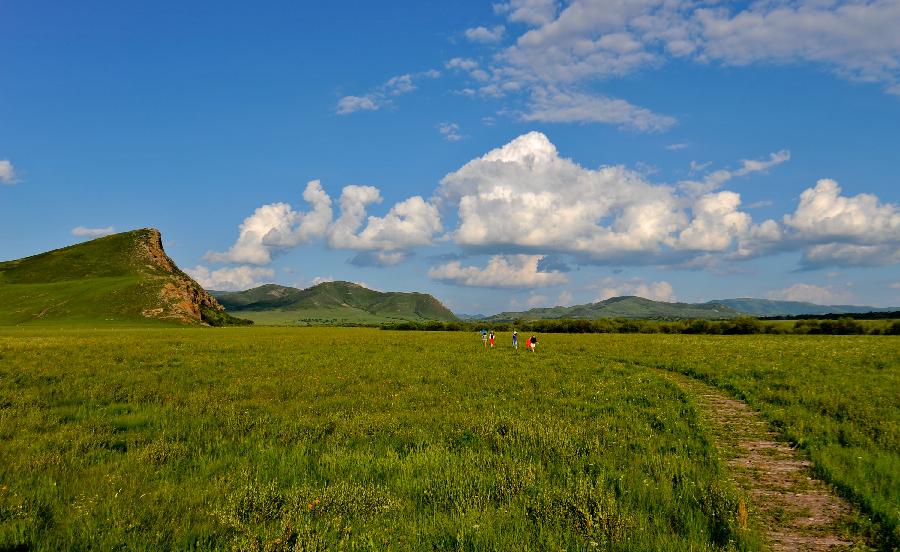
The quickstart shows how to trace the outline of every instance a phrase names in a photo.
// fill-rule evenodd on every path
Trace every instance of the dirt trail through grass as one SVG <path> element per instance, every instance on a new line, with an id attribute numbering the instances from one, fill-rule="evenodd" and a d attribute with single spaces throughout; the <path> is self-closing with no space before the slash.
<path id="1" fill-rule="evenodd" d="M 848 530 L 852 508 L 844 499 L 835 495 L 827 484 L 812 477 L 809 460 L 799 451 L 780 441 L 763 417 L 744 402 L 730 398 L 715 388 L 697 380 L 678 374 L 660 370 L 661 375 L 695 395 L 719 448 L 732 471 L 736 482 L 749 496 L 751 501 L 746 512 L 747 522 L 757 526 L 774 551 L 795 551 L 846 550 L 862 544 L 861 539 L 854 538 Z"/>

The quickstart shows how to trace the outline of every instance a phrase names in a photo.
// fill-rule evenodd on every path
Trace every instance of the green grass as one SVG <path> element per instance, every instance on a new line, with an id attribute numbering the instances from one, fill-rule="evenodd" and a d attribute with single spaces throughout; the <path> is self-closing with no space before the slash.
<path id="1" fill-rule="evenodd" d="M 39 550 L 98 548 L 157 549 L 284 549 L 286 543 L 301 549 L 420 550 L 760 550 L 757 534 L 736 527 L 739 497 L 691 397 L 661 376 L 657 367 L 690 373 L 746 398 L 811 453 L 819 470 L 878 518 L 885 548 L 893 528 L 889 503 L 898 504 L 898 337 L 545 335 L 537 354 L 511 351 L 503 334 L 500 349 L 486 352 L 475 334 L 436 332 L 393 332 L 359 328 L 284 328 L 63 330 L 0 328 L 0 549 L 23 545 Z"/>
<path id="2" fill-rule="evenodd" d="M 141 316 L 142 305 L 155 304 L 158 288 L 139 276 L 119 276 L 115 277 L 94 277 L 82 279 L 30 284 L 18 283 L 0 285 L 0 326 L 30 325 L 47 326 L 67 325 L 78 326 L 109 326 L 125 324 L 134 325 L 162 325 L 161 321 Z"/>
<path id="3" fill-rule="evenodd" d="M 252 320 L 257 324 L 278 326 L 291 325 L 324 325 L 361 324 L 374 325 L 409 321 L 412 317 L 401 314 L 393 317 L 389 314 L 381 312 L 373 313 L 362 309 L 350 307 L 302 309 L 292 310 L 266 310 L 262 311 L 246 310 L 232 310 L 228 312 L 245 319 Z"/>
<path id="4" fill-rule="evenodd" d="M 634 336 L 633 340 L 610 341 L 609 356 L 640 366 L 654 366 L 680 372 L 708 382 L 747 402 L 760 411 L 789 440 L 808 451 L 817 473 L 874 518 L 881 526 L 880 544 L 887 549 L 900 548 L 900 336 L 747 336 L 687 338 L 683 336 Z"/>
<path id="5" fill-rule="evenodd" d="M 608 360 L 593 340 L 569 338 L 534 355 L 504 349 L 485 352 L 476 336 L 329 328 L 83 331 L 1 330 L 0 351 L 0 546 L 23 544 L 42 550 L 125 547 L 130 549 L 251 548 L 257 540 L 271 550 L 279 538 L 331 549 L 344 545 L 354 549 L 589 550 L 650 550 L 757 549 L 754 535 L 735 528 L 737 498 L 689 396 L 651 372 Z"/>

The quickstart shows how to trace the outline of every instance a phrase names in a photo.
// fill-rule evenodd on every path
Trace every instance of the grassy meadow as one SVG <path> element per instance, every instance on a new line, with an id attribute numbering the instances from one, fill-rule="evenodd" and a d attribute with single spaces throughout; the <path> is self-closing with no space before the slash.
<path id="1" fill-rule="evenodd" d="M 691 397 L 659 374 L 660 367 L 701 378 L 749 401 L 789 437 L 808 450 L 818 469 L 873 520 L 847 531 L 868 531 L 871 544 L 888 549 L 896 540 L 900 498 L 900 395 L 900 338 L 884 336 L 714 336 L 601 334 L 544 336 L 536 354 L 512 351 L 503 333 L 497 350 L 483 350 L 478 335 L 455 332 L 399 332 L 362 328 L 146 328 L 124 329 L 0 328 L 0 548 L 57 549 L 472 550 L 761 550 L 752 515 L 745 525 L 738 514 L 742 494 L 736 489 Z"/>

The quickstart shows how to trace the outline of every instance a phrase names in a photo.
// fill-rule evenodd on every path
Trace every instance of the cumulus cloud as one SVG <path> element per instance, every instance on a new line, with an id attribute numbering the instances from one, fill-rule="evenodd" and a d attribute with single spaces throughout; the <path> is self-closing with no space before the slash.
<path id="1" fill-rule="evenodd" d="M 434 280 L 465 286 L 502 288 L 532 288 L 552 286 L 565 283 L 569 280 L 563 273 L 552 271 L 544 272 L 539 270 L 538 265 L 543 255 L 500 255 L 492 256 L 484 268 L 473 266 L 462 266 L 461 261 L 453 261 L 429 269 L 428 277 Z"/>
<path id="2" fill-rule="evenodd" d="M 185 271 L 204 288 L 208 289 L 226 291 L 236 291 L 249 289 L 261 285 L 263 280 L 274 277 L 274 270 L 269 268 L 245 266 L 222 268 L 212 270 L 206 266 L 198 265 Z"/>
<path id="3" fill-rule="evenodd" d="M 664 281 L 652 282 L 648 283 L 639 278 L 635 278 L 628 280 L 620 280 L 610 277 L 600 281 L 596 286 L 600 291 L 597 300 L 602 301 L 613 297 L 624 296 L 637 296 L 656 301 L 671 302 L 675 299 L 674 290 L 670 283 Z"/>
<path id="4" fill-rule="evenodd" d="M 264 205 L 256 209 L 252 215 L 244 220 L 239 229 L 239 237 L 235 244 L 226 252 L 208 252 L 204 258 L 210 262 L 245 263 L 262 265 L 270 263 L 274 252 L 302 244 L 324 235 L 332 221 L 331 199 L 323 189 L 319 181 L 315 180 L 308 183 L 302 197 L 312 207 L 308 212 L 295 211 L 288 203 L 276 203 Z"/>
<path id="5" fill-rule="evenodd" d="M 340 115 L 348 115 L 360 111 L 376 111 L 389 106 L 393 103 L 391 98 L 412 92 L 418 88 L 417 81 L 424 79 L 432 79 L 440 77 L 441 73 L 434 69 L 414 74 L 405 74 L 392 77 L 367 93 L 362 95 L 348 95 L 340 98 L 335 108 L 336 113 Z"/>
<path id="6" fill-rule="evenodd" d="M 367 216 L 367 206 L 383 202 L 380 192 L 376 187 L 352 185 L 344 187 L 339 201 L 342 214 L 333 220 L 332 200 L 322 187 L 319 180 L 308 182 L 302 198 L 312 207 L 307 211 L 297 211 L 288 203 L 274 203 L 261 206 L 240 225 L 239 236 L 234 245 L 225 252 L 208 252 L 204 257 L 208 262 L 230 263 L 269 264 L 277 253 L 324 237 L 331 248 L 380 252 L 376 254 L 355 258 L 357 263 L 371 263 L 378 261 L 384 265 L 396 264 L 406 258 L 409 249 L 430 244 L 435 235 L 443 231 L 440 215 L 436 207 L 419 196 L 409 198 L 394 205 L 384 217 Z"/>
<path id="7" fill-rule="evenodd" d="M 502 40 L 505 30 L 504 25 L 499 25 L 489 28 L 482 26 L 467 29 L 464 34 L 469 41 L 484 43 L 495 43 Z"/>
<path id="8" fill-rule="evenodd" d="M 777 300 L 797 301 L 821 304 L 827 304 L 846 303 L 853 300 L 853 294 L 846 289 L 835 288 L 834 286 L 820 286 L 812 284 L 800 283 L 796 283 L 786 288 L 772 291 L 767 294 L 767 298 Z"/>
<path id="9" fill-rule="evenodd" d="M 74 236 L 79 237 L 95 238 L 109 235 L 115 233 L 115 229 L 111 226 L 102 228 L 90 228 L 82 226 L 77 227 L 72 229 L 70 233 Z"/>
<path id="10" fill-rule="evenodd" d="M 0 183 L 8 185 L 13 185 L 16 181 L 16 177 L 14 169 L 12 163 L 8 160 L 2 159 L 4 160 L 0 160 Z"/>
<path id="11" fill-rule="evenodd" d="M 816 186 L 801 193 L 799 205 L 793 215 L 785 215 L 784 224 L 793 230 L 799 238 L 822 241 L 831 240 L 850 240 L 860 243 L 900 242 L 900 206 L 895 204 L 881 203 L 876 196 L 869 194 L 861 194 L 851 197 L 842 196 L 840 187 L 834 180 L 822 179 L 817 182 Z"/>
<path id="12" fill-rule="evenodd" d="M 458 226 L 451 235 L 458 244 L 468 247 L 507 250 L 512 247 L 537 252 L 570 253 L 592 261 L 655 262 L 692 255 L 689 251 L 727 251 L 735 247 L 738 239 L 747 239 L 764 230 L 752 224 L 749 216 L 739 211 L 740 196 L 732 191 L 697 197 L 682 196 L 672 187 L 648 183 L 643 175 L 620 166 L 587 169 L 559 155 L 554 145 L 541 133 L 531 132 L 468 163 L 442 180 L 435 197 L 439 205 L 457 210 Z"/>
<path id="13" fill-rule="evenodd" d="M 785 215 L 783 219 L 787 239 L 796 246 L 804 247 L 802 261 L 804 268 L 813 269 L 828 266 L 887 266 L 900 264 L 900 205 L 881 202 L 878 197 L 870 194 L 859 194 L 855 196 L 842 196 L 840 186 L 833 180 L 823 179 L 818 181 L 815 187 L 806 189 L 801 193 L 799 203 L 794 213 Z"/>
<path id="14" fill-rule="evenodd" d="M 328 242 L 331 247 L 338 249 L 397 251 L 431 244 L 435 235 L 443 230 L 440 215 L 436 207 L 419 196 L 415 196 L 394 205 L 384 217 L 369 216 L 366 220 L 366 210 L 369 205 L 380 203 L 383 199 L 376 187 L 351 185 L 344 188 L 340 199 L 341 215 L 333 224 L 328 233 Z"/>

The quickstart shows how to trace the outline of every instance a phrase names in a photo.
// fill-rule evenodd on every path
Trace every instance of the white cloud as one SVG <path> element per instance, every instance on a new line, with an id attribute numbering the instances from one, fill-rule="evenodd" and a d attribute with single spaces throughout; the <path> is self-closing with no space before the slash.
<path id="1" fill-rule="evenodd" d="M 225 252 L 208 252 L 203 258 L 210 262 L 221 263 L 245 263 L 263 265 L 270 263 L 276 253 L 325 237 L 331 248 L 373 252 L 366 256 L 357 256 L 351 263 L 369 265 L 373 264 L 386 265 L 397 264 L 409 256 L 409 249 L 430 244 L 443 229 L 438 208 L 417 195 L 393 205 L 384 217 L 367 216 L 367 206 L 383 202 L 380 192 L 376 187 L 352 185 L 344 187 L 340 199 L 341 215 L 333 221 L 332 200 L 322 187 L 319 180 L 308 182 L 302 198 L 312 207 L 307 212 L 296 211 L 286 202 L 262 205 L 241 223 L 237 241 Z"/>
<path id="2" fill-rule="evenodd" d="M 437 78 L 442 75 L 439 71 L 433 69 L 415 74 L 405 74 L 392 77 L 367 93 L 362 95 L 348 95 L 339 99 L 335 109 L 338 115 L 348 115 L 360 111 L 377 111 L 392 104 L 391 98 L 412 92 L 418 89 L 416 81 L 425 78 Z"/>
<path id="3" fill-rule="evenodd" d="M 339 115 L 347 115 L 359 111 L 373 111 L 381 109 L 385 104 L 383 99 L 371 94 L 361 96 L 346 96 L 339 99 L 336 110 Z"/>
<path id="4" fill-rule="evenodd" d="M 782 150 L 770 154 L 767 160 L 741 160 L 740 168 L 733 170 L 720 169 L 706 174 L 702 180 L 687 180 L 679 183 L 683 188 L 697 194 L 703 194 L 719 188 L 734 177 L 742 177 L 757 172 L 764 172 L 773 167 L 777 166 L 790 160 L 791 155 L 789 150 Z M 711 164 L 691 162 L 691 174 L 703 171 Z"/>
<path id="5" fill-rule="evenodd" d="M 500 255 L 492 256 L 484 268 L 472 266 L 462 266 L 460 261 L 453 261 L 429 269 L 428 277 L 434 280 L 466 286 L 503 288 L 531 288 L 551 286 L 566 283 L 568 280 L 565 274 L 555 271 L 540 271 L 538 264 L 544 255 L 520 255 Z"/>
<path id="6" fill-rule="evenodd" d="M 109 235 L 115 233 L 115 229 L 111 226 L 103 228 L 88 228 L 83 226 L 79 226 L 72 229 L 71 234 L 77 237 L 82 237 L 95 238 Z"/>
<path id="7" fill-rule="evenodd" d="M 737 210 L 741 202 L 739 193 L 727 191 L 703 195 L 697 199 L 692 210 L 694 218 L 686 228 L 680 232 L 675 247 L 685 249 L 704 251 L 723 251 L 729 248 L 736 238 L 746 235 L 751 227 L 752 221 L 750 215 Z"/>
<path id="8" fill-rule="evenodd" d="M 225 291 L 245 290 L 261 285 L 263 280 L 274 277 L 274 270 L 269 268 L 242 266 L 212 270 L 205 266 L 199 265 L 185 271 L 204 288 Z"/>
<path id="9" fill-rule="evenodd" d="M 309 181 L 303 195 L 304 200 L 312 206 L 312 210 L 305 212 L 295 211 L 288 203 L 277 203 L 264 205 L 256 209 L 240 226 L 239 238 L 229 250 L 223 253 L 209 252 L 203 257 L 210 262 L 268 264 L 272 259 L 273 251 L 294 247 L 325 235 L 332 219 L 331 199 L 323 189 L 319 180 Z"/>
<path id="10" fill-rule="evenodd" d="M 579 122 L 590 122 L 614 124 L 626 129 L 643 132 L 657 132 L 665 130 L 675 124 L 676 120 L 672 117 L 654 113 L 647 109 L 633 105 L 624 100 L 589 94 L 537 87 L 533 91 L 525 113 L 520 117 L 525 121 L 554 122 L 558 123 Z"/>
<path id="11" fill-rule="evenodd" d="M 674 143 L 665 146 L 665 149 L 669 151 L 679 151 L 687 148 L 689 144 L 683 143 Z"/>
<path id="12" fill-rule="evenodd" d="M 557 15 L 553 2 L 538 2 L 547 9 L 534 17 L 522 17 L 516 2 L 495 6 L 496 12 L 508 14 L 509 21 L 523 21 L 532 25 L 500 58 L 507 63 L 504 72 L 520 78 L 523 74 L 545 83 L 563 84 L 625 74 L 662 65 L 671 58 L 691 59 L 700 63 L 716 61 L 726 65 L 745 65 L 753 63 L 819 63 L 846 78 L 883 83 L 887 92 L 893 93 L 900 85 L 900 36 L 895 31 L 900 25 L 900 4 L 893 0 L 769 0 L 750 4 L 661 0 L 642 0 L 612 4 L 598 0 L 573 0 Z"/>
<path id="13" fill-rule="evenodd" d="M 804 250 L 801 262 L 806 268 L 814 269 L 830 266 L 891 266 L 900 264 L 900 244 L 895 243 L 883 245 L 861 245 L 842 243 L 830 243 L 811 246 Z"/>
<path id="14" fill-rule="evenodd" d="M 318 276 L 314 278 L 313 278 L 312 282 L 311 282 L 313 286 L 323 283 L 329 282 L 333 282 L 334 278 L 332 276 L 328 276 L 322 277 L 323 276 Z"/>
<path id="15" fill-rule="evenodd" d="M 507 14 L 507 17 L 510 21 L 524 23 L 531 25 L 540 25 L 548 23 L 553 20 L 556 14 L 557 10 L 556 0 L 511 0 L 507 2 L 492 5 L 496 14 Z"/>
<path id="16" fill-rule="evenodd" d="M 483 26 L 467 29 L 464 34 L 469 41 L 484 43 L 495 43 L 502 40 L 505 30 L 504 25 L 498 25 L 489 29 Z"/>
<path id="17" fill-rule="evenodd" d="M 597 300 L 602 301 L 613 297 L 624 296 L 637 296 L 656 301 L 671 302 L 675 299 L 674 290 L 670 283 L 663 281 L 646 283 L 643 279 L 635 278 L 628 280 L 619 280 L 610 277 L 602 280 L 596 285 L 600 290 Z"/>
<path id="18" fill-rule="evenodd" d="M 845 289 L 840 289 L 833 286 L 820 286 L 812 284 L 796 283 L 786 288 L 772 291 L 767 294 L 767 298 L 777 300 L 782 300 L 806 302 L 821 304 L 827 304 L 846 303 L 853 300 L 853 294 Z"/>
<path id="19" fill-rule="evenodd" d="M 445 65 L 448 69 L 459 69 L 465 71 L 471 71 L 478 68 L 478 63 L 474 60 L 468 58 L 464 58 L 456 57 L 447 62 Z"/>
<path id="20" fill-rule="evenodd" d="M 573 297 L 572 293 L 567 290 L 563 290 L 559 295 L 557 299 L 557 304 L 563 306 L 571 306 L 573 303 Z"/>
<path id="21" fill-rule="evenodd" d="M 446 140 L 452 142 L 461 140 L 465 137 L 460 132 L 460 126 L 456 123 L 443 122 L 438 125 L 438 130 L 441 135 L 443 135 Z"/>
<path id="22" fill-rule="evenodd" d="M 893 289 L 900 290 L 900 282 L 895 282 L 889 285 L 890 289 Z"/>
<path id="23" fill-rule="evenodd" d="M 0 161 L 0 183 L 8 185 L 13 185 L 16 181 L 16 177 L 13 165 L 10 161 L 5 159 Z"/>
<path id="24" fill-rule="evenodd" d="M 830 69 L 843 78 L 879 83 L 886 93 L 900 95 L 900 32 L 900 4 L 895 0 L 768 0 L 746 3 L 692 0 L 638 0 L 612 3 L 601 0 L 515 0 L 493 4 L 495 13 L 505 16 L 513 29 L 522 29 L 513 44 L 491 57 L 490 71 L 478 70 L 478 61 L 454 58 L 446 66 L 467 71 L 472 78 L 482 79 L 477 91 L 471 85 L 463 92 L 491 99 L 509 98 L 512 103 L 500 110 L 528 121 L 611 124 L 637 131 L 663 131 L 675 124 L 675 118 L 598 92 L 598 82 L 664 66 L 672 58 L 708 65 L 740 66 L 757 63 L 811 63 Z M 500 27 L 475 27 L 466 32 L 477 39 L 496 40 Z"/>
<path id="25" fill-rule="evenodd" d="M 783 217 L 787 240 L 797 247 L 805 247 L 801 263 L 807 268 L 818 268 L 828 266 L 887 266 L 900 264 L 900 206 L 889 203 L 882 203 L 876 195 L 860 194 L 850 197 L 841 195 L 841 189 L 835 181 L 828 179 L 818 180 L 815 187 L 804 190 L 800 196 L 800 202 L 794 213 Z"/>
<path id="26" fill-rule="evenodd" d="M 888 203 L 881 203 L 876 195 L 862 194 L 851 197 L 841 196 L 841 189 L 834 180 L 822 179 L 817 182 L 816 186 L 802 192 L 799 205 L 793 215 L 785 215 L 784 224 L 793 230 L 797 238 L 819 241 L 850 241 L 863 244 L 875 244 L 889 242 L 900 242 L 900 206 Z"/>
<path id="27" fill-rule="evenodd" d="M 382 202 L 381 194 L 376 187 L 351 185 L 344 188 L 340 199 L 341 215 L 333 224 L 328 232 L 328 242 L 331 247 L 341 249 L 394 251 L 431 244 L 435 235 L 443 231 L 439 212 L 436 207 L 419 196 L 415 196 L 394 205 L 384 217 L 369 216 L 364 228 L 360 230 L 366 217 L 366 206 Z"/>
<path id="28" fill-rule="evenodd" d="M 559 156 L 555 146 L 541 133 L 533 132 L 522 136 L 445 176 L 436 194 L 437 200 L 443 207 L 456 209 L 459 223 L 452 236 L 459 245 L 500 250 L 516 248 L 547 252 L 572 253 L 597 261 L 644 262 L 661 261 L 674 253 L 681 257 L 692 255 L 687 250 L 727 251 L 740 238 L 749 237 L 754 228 L 748 215 L 737 210 L 741 198 L 734 192 L 723 192 L 694 199 L 679 196 L 672 187 L 649 184 L 641 174 L 618 166 L 589 170 Z"/>

